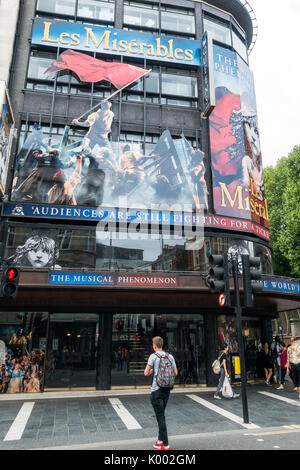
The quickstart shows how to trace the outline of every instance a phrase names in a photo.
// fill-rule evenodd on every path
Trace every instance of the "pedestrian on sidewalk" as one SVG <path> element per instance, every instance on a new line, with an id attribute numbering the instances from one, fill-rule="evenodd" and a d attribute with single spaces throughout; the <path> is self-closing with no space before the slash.
<path id="1" fill-rule="evenodd" d="M 300 398 L 300 340 L 296 340 L 296 338 L 292 336 L 291 340 L 292 344 L 291 345 L 288 349 L 287 358 L 287 370 L 289 375 L 292 376 L 292 379 L 297 390 L 299 395 L 299 400 Z"/>
<path id="2" fill-rule="evenodd" d="M 265 381 L 266 385 L 270 386 L 270 379 L 272 375 L 273 371 L 273 363 L 271 355 L 269 348 L 269 346 L 267 342 L 264 343 L 263 354 L 263 359 L 265 375 Z"/>
<path id="3" fill-rule="evenodd" d="M 280 359 L 280 340 L 279 336 L 275 336 L 275 340 L 272 342 L 271 347 L 271 355 L 273 363 L 273 370 L 274 372 L 273 379 L 276 385 L 281 383 L 281 379 L 280 372 L 281 374 Z"/>
<path id="4" fill-rule="evenodd" d="M 226 377 L 230 377 L 228 372 L 227 363 L 229 349 L 229 345 L 224 344 L 221 349 L 222 351 L 221 355 L 219 359 L 221 369 L 219 382 L 216 390 L 214 396 L 215 399 L 221 399 L 220 394 L 222 390 L 225 378 Z M 235 398 L 239 397 L 239 394 L 238 394 L 233 393 L 233 398 Z"/>
<path id="5" fill-rule="evenodd" d="M 158 438 L 154 445 L 154 448 L 160 450 L 171 450 L 169 445 L 168 438 L 165 414 L 166 407 L 169 399 L 171 389 L 173 388 L 172 381 L 178 373 L 174 357 L 163 350 L 163 338 L 157 336 L 152 339 L 152 345 L 154 352 L 150 356 L 146 367 L 144 371 L 144 376 L 149 376 L 153 373 L 153 379 L 151 389 L 151 401 L 156 417 L 159 431 Z M 159 386 L 161 378 L 165 371 L 170 376 L 170 386 L 168 387 Z"/>
<path id="6" fill-rule="evenodd" d="M 280 386 L 276 389 L 280 390 L 282 390 L 284 389 L 285 377 L 287 369 L 286 370 L 287 364 L 287 348 L 284 342 L 280 342 L 279 344 L 280 350 L 280 365 L 281 369 L 280 378 Z"/>

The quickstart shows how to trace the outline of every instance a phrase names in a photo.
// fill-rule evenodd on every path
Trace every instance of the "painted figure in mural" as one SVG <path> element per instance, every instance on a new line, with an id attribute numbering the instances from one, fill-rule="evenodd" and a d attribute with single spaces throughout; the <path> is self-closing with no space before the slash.
<path id="1" fill-rule="evenodd" d="M 191 169 L 190 172 L 193 184 L 194 184 L 193 194 L 193 198 L 195 203 L 196 209 L 200 209 L 202 205 L 206 210 L 208 210 L 208 201 L 207 197 L 208 193 L 207 186 L 205 178 L 205 168 L 203 160 L 204 158 L 204 153 L 198 149 L 193 149 L 191 146 L 191 161 L 190 165 Z"/>
<path id="2" fill-rule="evenodd" d="M 90 127 L 84 139 L 83 149 L 82 149 L 84 153 L 91 153 L 91 152 L 97 144 L 100 147 L 110 147 L 108 137 L 108 135 L 111 131 L 111 127 L 114 116 L 114 114 L 111 110 L 111 103 L 107 101 L 102 102 L 99 110 L 90 114 L 84 122 L 79 122 L 79 119 L 73 119 L 72 124 L 84 127 Z"/>
<path id="3" fill-rule="evenodd" d="M 55 149 L 50 149 L 49 153 L 42 153 L 40 150 L 36 149 L 32 152 L 36 161 L 36 166 L 20 186 L 14 189 L 15 199 L 40 202 L 48 202 L 48 193 L 54 184 L 64 184 L 66 181 L 65 173 L 61 170 L 64 168 L 70 168 L 77 161 L 76 157 L 72 157 L 67 163 L 63 163 L 59 158 L 59 152 Z"/>
<path id="4" fill-rule="evenodd" d="M 97 153 L 88 153 L 84 158 L 89 160 L 89 165 L 78 192 L 77 199 L 78 204 L 92 206 L 98 207 L 102 202 L 104 193 L 104 185 L 114 186 L 115 168 L 111 160 L 111 154 L 107 147 L 100 147 Z"/>
<path id="5" fill-rule="evenodd" d="M 71 175 L 67 178 L 62 177 L 61 172 L 59 178 L 54 176 L 53 180 L 56 182 L 54 184 L 48 192 L 48 202 L 50 203 L 70 205 L 77 205 L 76 199 L 74 193 L 77 186 L 81 180 L 82 162 L 82 158 L 81 154 L 76 156 L 77 161 L 75 169 Z"/>
<path id="6" fill-rule="evenodd" d="M 122 147 L 122 153 L 119 162 L 118 175 L 116 192 L 120 194 L 125 194 L 129 192 L 136 187 L 136 185 L 143 182 L 145 177 L 145 173 L 144 168 L 141 164 L 141 160 L 146 157 L 142 154 L 138 152 L 132 150 L 129 144 L 127 144 Z"/>
<path id="7" fill-rule="evenodd" d="M 255 192 L 259 190 L 264 190 L 263 170 L 261 150 L 259 134 L 256 111 L 251 105 L 250 99 L 244 97 L 245 103 L 242 107 L 243 121 L 244 125 L 245 145 L 246 154 L 243 159 L 242 163 L 243 169 L 243 184 L 249 188 L 251 183 L 250 179 L 252 179 L 254 185 L 253 189 Z"/>
<path id="8" fill-rule="evenodd" d="M 214 173 L 215 180 L 224 182 L 228 185 L 242 181 L 242 160 L 245 154 L 244 149 L 244 139 L 243 122 L 241 108 L 241 102 L 240 95 L 234 94 L 224 87 L 218 87 L 216 90 L 217 104 L 210 118 L 210 134 L 212 158 L 212 169 Z"/>
<path id="9" fill-rule="evenodd" d="M 56 246 L 55 240 L 48 236 L 38 233 L 34 233 L 25 241 L 24 245 L 18 246 L 14 255 L 8 259 L 13 264 L 17 266 L 26 266 L 38 268 L 51 267 L 60 268 L 60 266 L 55 263 L 59 256 L 59 251 Z"/>
<path id="10" fill-rule="evenodd" d="M 13 188 L 19 187 L 24 180 L 28 177 L 28 173 L 31 172 L 36 163 L 35 157 L 33 153 L 34 150 L 39 151 L 42 153 L 47 153 L 49 150 L 49 146 L 43 142 L 43 134 L 41 125 L 34 122 L 32 132 L 28 136 L 22 146 L 17 156 L 16 160 L 17 164 L 16 165 L 13 184 Z"/>
<path id="11" fill-rule="evenodd" d="M 128 194 L 144 183 L 146 187 L 150 185 L 154 188 L 154 183 L 151 183 L 151 179 L 144 166 L 145 162 L 152 160 L 152 164 L 149 165 L 148 169 L 154 164 L 153 162 L 157 159 L 158 161 L 163 157 L 153 152 L 149 155 L 145 155 L 138 151 L 132 149 L 129 144 L 126 144 L 121 147 L 122 151 L 119 161 L 119 166 L 117 172 L 117 176 L 115 192 L 117 194 Z M 157 185 L 160 177 L 162 178 L 165 185 L 169 184 L 167 177 L 157 174 L 156 179 Z"/>

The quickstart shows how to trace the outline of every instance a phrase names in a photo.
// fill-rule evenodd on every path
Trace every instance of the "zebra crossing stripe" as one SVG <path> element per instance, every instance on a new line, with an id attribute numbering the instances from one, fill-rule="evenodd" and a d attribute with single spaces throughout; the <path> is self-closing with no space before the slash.
<path id="1" fill-rule="evenodd" d="M 123 422 L 127 428 L 127 429 L 131 430 L 136 429 L 143 429 L 140 425 L 124 406 L 118 398 L 110 398 L 108 399 L 112 406 Z"/>
<path id="2" fill-rule="evenodd" d="M 266 396 L 280 400 L 293 405 L 296 406 L 300 406 L 300 400 L 296 401 L 296 400 L 291 399 L 271 393 L 267 392 L 260 392 L 259 390 L 258 394 L 259 393 Z"/>
<path id="3" fill-rule="evenodd" d="M 242 426 L 248 429 L 255 429 L 261 427 L 252 423 L 244 423 L 242 418 L 232 413 L 227 411 L 220 407 L 213 404 L 208 401 L 201 398 L 196 395 L 186 395 L 186 396 L 200 404 L 213 411 L 223 416 L 232 421 L 237 423 Z"/>
<path id="4" fill-rule="evenodd" d="M 28 402 L 23 404 L 19 412 L 11 426 L 4 439 L 4 441 L 20 440 L 24 431 L 26 425 L 30 416 L 35 403 L 36 402 Z"/>

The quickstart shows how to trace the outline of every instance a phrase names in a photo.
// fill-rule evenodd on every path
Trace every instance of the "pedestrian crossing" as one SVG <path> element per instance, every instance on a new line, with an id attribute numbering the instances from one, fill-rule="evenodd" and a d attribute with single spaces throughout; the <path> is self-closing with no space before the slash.
<path id="1" fill-rule="evenodd" d="M 109 401 L 116 412 L 129 430 L 132 429 L 142 429 L 142 427 L 132 415 L 125 407 L 118 398 L 109 398 Z"/>
<path id="2" fill-rule="evenodd" d="M 120 430 L 137 432 L 153 430 L 153 436 L 157 431 L 157 425 L 148 395 L 136 397 L 132 395 L 128 396 L 72 399 L 65 401 L 57 399 L 44 401 L 39 399 L 15 403 L 7 408 L 5 402 L 0 402 L 0 442 L 16 442 L 29 437 L 28 429 L 39 427 L 39 431 L 33 439 L 39 439 L 41 434 L 45 438 L 48 432 L 50 437 L 54 419 L 53 409 L 60 409 L 55 415 L 62 418 L 66 407 L 66 424 L 61 424 L 62 439 L 67 437 L 62 433 L 63 425 L 65 430 L 76 426 L 76 417 L 72 416 L 72 412 L 78 408 L 86 412 L 92 410 L 93 415 L 89 416 L 90 426 L 93 419 L 98 423 L 93 432 L 112 432 Z M 260 403 L 259 396 L 263 397 L 267 401 L 263 403 L 263 408 L 270 413 L 274 407 L 274 400 L 281 402 L 281 407 L 287 407 L 289 417 L 284 424 L 288 427 L 292 426 L 294 412 L 300 405 L 300 400 L 289 398 L 280 394 L 255 390 L 248 401 L 251 406 L 250 417 L 253 417 L 250 423 L 244 423 L 243 418 L 241 397 L 234 400 L 221 400 L 215 403 L 212 392 L 180 393 L 172 394 L 166 413 L 169 430 L 174 433 L 182 431 L 184 424 L 178 417 L 180 410 L 186 410 L 186 415 L 189 415 L 190 429 L 194 430 L 201 417 L 202 422 L 204 417 L 211 423 L 215 423 L 217 431 L 218 420 L 222 419 L 223 427 L 229 426 L 231 430 L 233 425 L 237 429 L 258 429 L 266 425 L 260 412 L 253 412 L 255 405 Z M 92 432 L 91 428 L 83 428 L 78 424 L 77 432 Z M 112 425 L 109 429 L 99 425 L 104 420 Z M 298 424 L 293 425 L 300 428 L 300 419 L 298 416 Z M 41 419 L 40 415 L 46 416 L 46 420 Z M 177 416 L 177 423 L 173 418 Z M 281 419 L 280 426 L 284 425 Z M 41 429 L 45 423 L 45 429 Z"/>
<path id="3" fill-rule="evenodd" d="M 196 395 L 187 395 L 189 398 L 217 413 L 242 426 L 248 429 L 252 429 L 259 428 L 259 426 L 252 423 L 244 423 L 242 417 L 238 416 L 237 415 L 230 412 L 203 399 Z"/>
<path id="4" fill-rule="evenodd" d="M 4 441 L 12 441 L 21 439 L 22 435 L 27 423 L 33 408 L 34 404 L 34 402 L 27 402 L 22 405 L 22 406 L 20 410 L 8 431 L 4 438 Z"/>

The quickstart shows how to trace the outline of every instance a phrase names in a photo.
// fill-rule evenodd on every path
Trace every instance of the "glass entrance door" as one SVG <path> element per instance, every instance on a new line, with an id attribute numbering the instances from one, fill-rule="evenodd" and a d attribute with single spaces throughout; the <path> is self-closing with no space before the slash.
<path id="1" fill-rule="evenodd" d="M 46 361 L 45 389 L 62 388 L 72 389 L 81 388 L 88 388 L 95 389 L 96 367 L 96 356 L 98 337 L 98 328 L 99 316 L 96 314 L 90 314 L 86 313 L 80 314 L 66 314 L 61 313 L 50 315 Z"/>
<path id="2" fill-rule="evenodd" d="M 176 380 L 176 385 L 194 385 L 206 383 L 204 332 L 204 320 L 202 315 L 190 314 L 114 314 L 113 319 L 112 353 L 111 386 L 132 386 L 136 387 L 150 385 L 151 377 L 145 377 L 143 373 L 149 356 L 152 352 L 152 337 L 161 336 L 164 340 L 164 349 L 174 355 L 178 370 L 178 376 Z"/>

